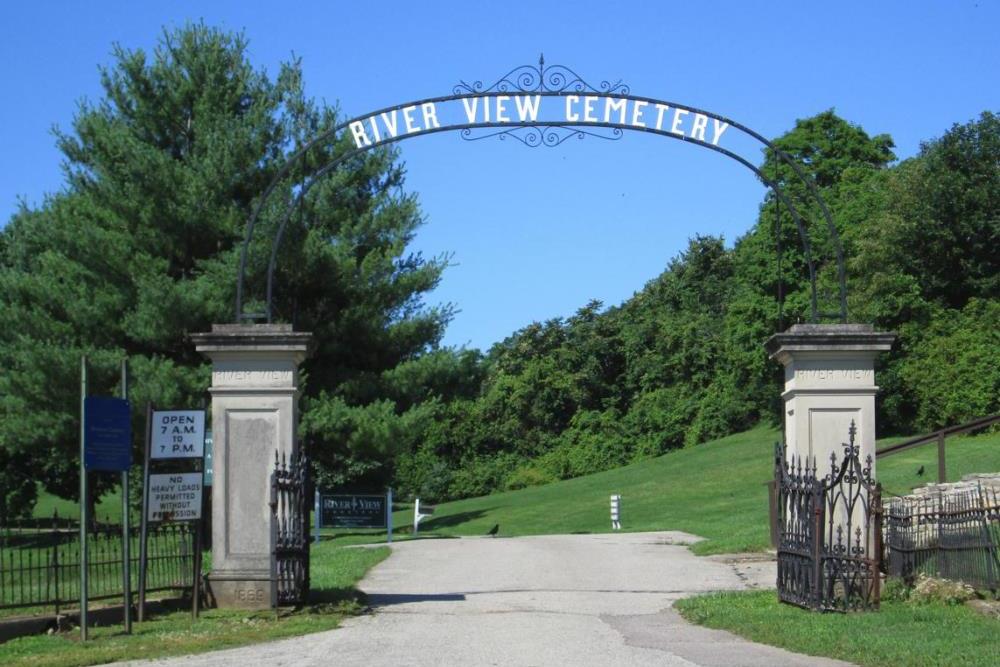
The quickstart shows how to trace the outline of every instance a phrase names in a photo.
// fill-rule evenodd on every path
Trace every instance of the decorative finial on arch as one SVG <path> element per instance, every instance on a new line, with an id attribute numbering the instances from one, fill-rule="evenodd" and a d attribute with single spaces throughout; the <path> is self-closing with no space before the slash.
<path id="1" fill-rule="evenodd" d="M 543 52 L 539 55 L 538 66 L 524 65 L 514 68 L 487 87 L 481 79 L 468 83 L 462 79 L 452 89 L 453 95 L 508 94 L 515 93 L 582 93 L 592 93 L 600 95 L 629 95 L 630 91 L 629 86 L 620 80 L 614 82 L 602 81 L 598 87 L 592 85 L 571 69 L 562 65 L 546 65 Z"/>

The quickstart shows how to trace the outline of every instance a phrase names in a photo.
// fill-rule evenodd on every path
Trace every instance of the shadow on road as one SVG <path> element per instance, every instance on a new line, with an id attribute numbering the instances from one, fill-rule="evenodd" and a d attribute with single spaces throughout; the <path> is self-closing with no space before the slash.
<path id="1" fill-rule="evenodd" d="M 465 594 L 404 594 L 367 594 L 367 600 L 368 604 L 373 607 L 382 607 L 400 604 L 419 602 L 445 602 L 464 601 L 466 598 Z"/>
<path id="2" fill-rule="evenodd" d="M 428 530 L 432 530 L 456 526 L 473 520 L 482 518 L 496 508 L 482 508 L 484 509 L 462 512 L 434 517 L 433 515 L 420 523 L 420 531 Z M 482 530 L 484 534 L 488 528 L 488 526 Z"/>
<path id="3" fill-rule="evenodd" d="M 364 599 L 366 595 L 361 591 L 353 587 L 338 587 L 336 588 L 314 588 L 309 591 L 308 604 L 312 605 L 323 604 L 331 604 L 353 601 L 361 603 Z"/>

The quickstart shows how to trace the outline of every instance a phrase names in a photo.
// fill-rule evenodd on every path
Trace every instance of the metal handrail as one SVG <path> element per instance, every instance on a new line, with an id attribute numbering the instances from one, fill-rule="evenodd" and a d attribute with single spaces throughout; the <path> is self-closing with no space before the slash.
<path id="1" fill-rule="evenodd" d="M 880 450 L 876 451 L 876 458 L 880 458 L 936 441 L 938 446 L 938 482 L 943 484 L 946 480 L 945 443 L 946 437 L 965 433 L 981 429 L 1000 422 L 1000 414 L 995 414 L 990 416 L 982 417 L 963 424 L 947 427 L 934 432 L 891 445 Z"/>

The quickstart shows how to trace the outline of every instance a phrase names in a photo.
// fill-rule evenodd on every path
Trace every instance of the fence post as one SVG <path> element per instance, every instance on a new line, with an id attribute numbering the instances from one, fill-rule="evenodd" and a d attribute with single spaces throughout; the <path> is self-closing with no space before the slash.
<path id="1" fill-rule="evenodd" d="M 948 577 L 948 567 L 947 550 L 945 547 L 944 532 L 945 515 L 946 517 L 945 500 L 943 494 L 939 489 L 938 498 L 938 554 L 937 563 L 938 567 L 937 576 L 943 578 Z"/>
<path id="2" fill-rule="evenodd" d="M 822 484 L 817 481 L 813 486 L 814 521 L 812 546 L 814 571 L 814 586 L 813 597 L 814 609 L 820 609 L 822 605 L 822 553 L 823 531 L 823 505 L 824 497 Z"/>
<path id="3" fill-rule="evenodd" d="M 777 548 L 779 544 L 778 519 L 778 501 L 777 497 L 778 489 L 778 484 L 777 479 L 772 479 L 766 483 L 768 490 L 769 518 L 770 524 L 770 539 L 772 548 Z"/>
<path id="4" fill-rule="evenodd" d="M 149 481 L 152 425 L 154 405 L 147 401 L 146 418 L 146 426 L 142 482 L 143 488 L 142 505 L 140 523 L 140 539 L 139 546 L 140 552 L 138 590 L 138 621 L 145 622 L 146 593 L 148 569 L 148 535 L 149 525 L 148 518 L 149 496 Z"/>
<path id="5" fill-rule="evenodd" d="M 199 615 L 201 590 L 200 586 L 202 553 L 201 536 L 202 531 L 201 520 L 191 524 L 194 528 L 192 537 L 193 545 L 192 563 L 193 567 L 192 580 L 192 618 L 197 619 Z"/>
<path id="6" fill-rule="evenodd" d="M 298 455 L 302 487 L 299 506 L 300 521 L 303 526 L 303 533 L 301 545 L 305 550 L 305 556 L 303 566 L 303 588 L 300 597 L 302 601 L 307 600 L 311 585 L 311 573 L 310 542 L 308 514 L 306 510 L 309 486 L 313 484 L 307 457 L 300 451 Z"/>
<path id="7" fill-rule="evenodd" d="M 87 534 L 88 512 L 88 500 L 87 473 L 85 463 L 85 408 L 87 392 L 87 357 L 82 355 L 81 360 L 80 407 L 80 459 L 79 463 L 80 485 L 80 578 L 80 624 L 81 640 L 86 641 L 88 637 L 88 554 Z"/>
<path id="8" fill-rule="evenodd" d="M 946 483 L 946 466 L 945 443 L 945 438 L 944 431 L 939 431 L 937 435 L 938 465 L 938 483 Z"/>
<path id="9" fill-rule="evenodd" d="M 60 581 L 59 550 L 60 538 L 58 530 L 58 511 L 54 509 L 53 518 L 53 531 L 54 535 L 53 544 L 53 573 L 55 593 L 54 599 L 55 609 L 55 613 L 58 617 L 60 613 Z"/>
<path id="10" fill-rule="evenodd" d="M 132 634 L 132 616 L 131 612 L 132 598 L 130 562 L 131 556 L 130 544 L 129 499 L 129 471 L 127 468 L 121 472 L 122 500 L 122 566 L 123 588 L 123 614 L 124 630 L 126 634 Z M 121 398 L 128 401 L 128 372 L 127 359 L 123 359 L 121 363 Z"/>
<path id="11" fill-rule="evenodd" d="M 275 458 L 275 465 L 270 477 L 270 494 L 269 498 L 270 516 L 270 545 L 271 549 L 270 568 L 271 590 L 271 605 L 277 616 L 278 610 L 278 582 L 277 559 L 277 539 L 278 528 L 277 523 L 278 497 L 277 484 L 279 472 L 278 454 L 276 449 Z"/>
<path id="12" fill-rule="evenodd" d="M 877 610 L 880 606 L 881 576 L 883 553 L 882 535 L 883 525 L 883 509 L 881 497 L 882 488 L 881 483 L 877 483 L 875 487 L 871 501 L 874 507 L 873 548 L 873 556 L 872 560 L 873 574 L 873 597 L 874 605 Z"/>
<path id="13" fill-rule="evenodd" d="M 321 494 L 318 484 L 315 488 L 314 497 L 314 525 L 315 535 L 313 541 L 318 544 L 320 542 L 321 520 Z"/>

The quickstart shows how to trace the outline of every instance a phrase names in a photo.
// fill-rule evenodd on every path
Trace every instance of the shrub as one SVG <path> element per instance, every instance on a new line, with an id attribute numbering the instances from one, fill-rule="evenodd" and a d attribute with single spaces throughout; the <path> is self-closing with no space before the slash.
<path id="1" fill-rule="evenodd" d="M 485 495 L 504 487 L 504 483 L 522 461 L 517 456 L 510 454 L 499 454 L 490 457 L 484 456 L 465 461 L 459 469 L 453 472 L 449 488 L 449 499 L 455 499 Z"/>
<path id="2" fill-rule="evenodd" d="M 506 490 L 515 490 L 530 487 L 544 485 L 558 480 L 554 475 L 547 471 L 533 465 L 527 465 L 517 469 L 507 478 L 505 486 Z"/>
<path id="3" fill-rule="evenodd" d="M 910 601 L 918 604 L 941 603 L 952 605 L 962 604 L 967 601 L 976 598 L 976 592 L 972 587 L 962 582 L 935 578 L 920 574 L 909 596 Z"/>

